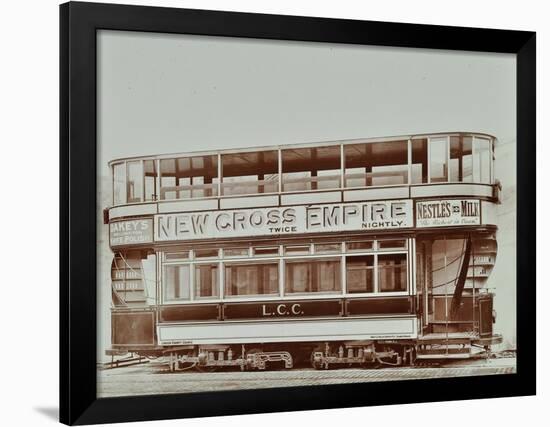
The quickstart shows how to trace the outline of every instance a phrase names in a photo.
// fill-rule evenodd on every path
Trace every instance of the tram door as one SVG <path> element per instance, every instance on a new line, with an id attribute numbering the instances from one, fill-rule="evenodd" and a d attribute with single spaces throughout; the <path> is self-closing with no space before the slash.
<path id="1" fill-rule="evenodd" d="M 418 305 L 421 316 L 421 324 L 423 333 L 440 333 L 463 332 L 473 329 L 475 315 L 474 311 L 475 307 L 471 286 L 467 287 L 467 278 L 471 273 L 470 263 L 471 243 L 470 239 L 462 235 L 444 235 L 425 238 L 417 241 L 417 283 Z"/>

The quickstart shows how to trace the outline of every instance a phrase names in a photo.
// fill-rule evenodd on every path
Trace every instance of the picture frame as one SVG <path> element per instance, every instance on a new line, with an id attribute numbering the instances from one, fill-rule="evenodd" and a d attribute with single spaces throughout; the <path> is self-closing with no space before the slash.
<path id="1" fill-rule="evenodd" d="M 535 75 L 536 37 L 534 32 L 274 15 L 75 2 L 60 5 L 60 422 L 73 425 L 304 410 L 532 395 L 536 393 L 535 251 L 535 200 L 536 81 Z M 517 63 L 516 97 L 517 129 L 517 335 L 522 344 L 517 353 L 517 372 L 512 374 L 383 382 L 322 385 L 280 388 L 121 397 L 97 398 L 96 356 L 97 300 L 97 208 L 97 30 L 127 31 L 321 43 L 515 54 Z M 397 386 L 401 389 L 398 396 L 391 391 Z"/>

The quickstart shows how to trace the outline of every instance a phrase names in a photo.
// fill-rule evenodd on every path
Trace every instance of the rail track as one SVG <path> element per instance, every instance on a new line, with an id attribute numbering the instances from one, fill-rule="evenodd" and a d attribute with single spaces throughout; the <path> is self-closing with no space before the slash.
<path id="1" fill-rule="evenodd" d="M 311 368 L 302 368 L 290 370 L 262 371 L 231 371 L 199 372 L 193 369 L 174 373 L 169 372 L 165 364 L 153 360 L 146 364 L 130 366 L 117 369 L 100 370 L 98 374 L 98 397 L 111 397 L 129 395 L 141 395 L 196 392 L 297 386 L 367 382 L 410 380 L 419 379 L 509 374 L 516 372 L 516 357 L 501 358 L 483 359 L 443 363 L 439 365 L 425 365 L 410 367 L 395 367 L 372 369 L 350 368 L 322 370 L 315 370 Z"/>

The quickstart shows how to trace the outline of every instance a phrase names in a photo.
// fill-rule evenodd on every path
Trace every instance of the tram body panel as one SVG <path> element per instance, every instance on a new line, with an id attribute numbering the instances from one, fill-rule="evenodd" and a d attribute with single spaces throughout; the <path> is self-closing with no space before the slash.
<path id="1" fill-rule="evenodd" d="M 159 325 L 158 330 L 159 345 L 206 344 L 238 344 L 292 342 L 318 342 L 348 340 L 402 339 L 416 339 L 416 316 L 399 318 L 353 318 L 331 319 L 316 319 L 289 321 L 285 320 L 277 321 L 253 321 Z"/>

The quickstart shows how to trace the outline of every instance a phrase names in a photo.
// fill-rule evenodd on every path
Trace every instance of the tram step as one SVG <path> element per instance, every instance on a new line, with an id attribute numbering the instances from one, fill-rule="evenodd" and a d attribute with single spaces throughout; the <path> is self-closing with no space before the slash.
<path id="1" fill-rule="evenodd" d="M 470 353 L 463 353 L 461 354 L 418 354 L 416 355 L 416 359 L 467 359 L 471 357 Z"/>
<path id="2" fill-rule="evenodd" d="M 471 357 L 470 347 L 452 347 L 443 346 L 435 348 L 422 348 L 417 351 L 417 359 L 435 359 L 440 358 L 444 359 L 449 358 L 467 358 Z"/>

